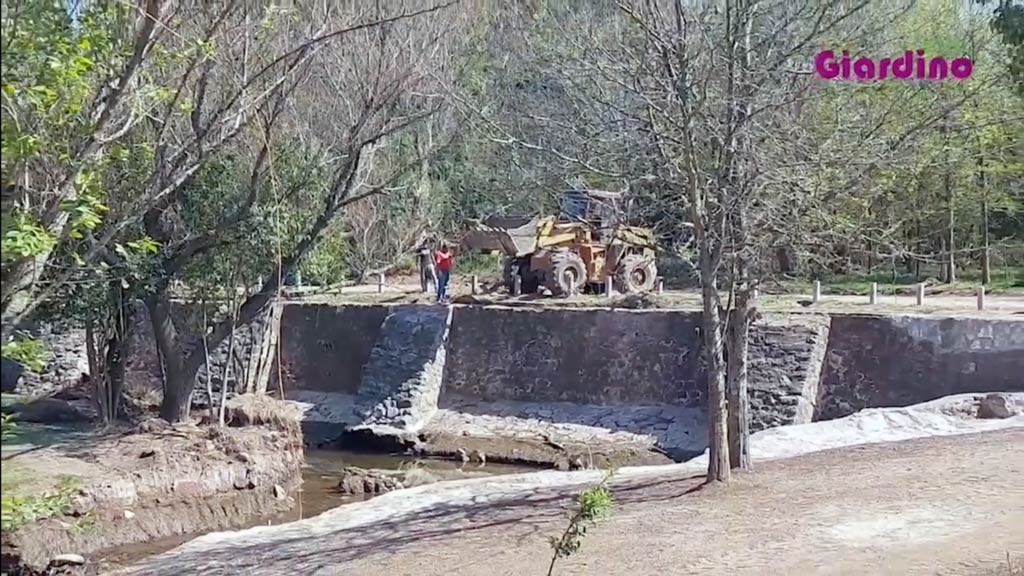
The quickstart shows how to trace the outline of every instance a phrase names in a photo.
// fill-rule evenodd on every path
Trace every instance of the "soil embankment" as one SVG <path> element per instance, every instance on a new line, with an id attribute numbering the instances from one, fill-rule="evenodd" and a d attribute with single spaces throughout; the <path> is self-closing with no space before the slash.
<path id="1" fill-rule="evenodd" d="M 75 437 L 72 441 L 10 452 L 5 445 L 4 464 L 5 496 L 15 493 L 31 498 L 44 493 L 52 493 L 58 478 L 64 490 L 51 504 L 48 517 L 25 522 L 3 538 L 4 574 L 42 574 L 58 555 L 73 555 L 85 560 L 101 550 L 178 535 L 236 527 L 251 518 L 282 511 L 292 506 L 291 496 L 300 484 L 303 458 L 297 411 L 286 406 L 271 406 L 267 398 L 244 408 L 240 403 L 229 414 L 230 426 L 184 424 L 171 426 L 159 421 L 146 421 L 135 430 Z"/>

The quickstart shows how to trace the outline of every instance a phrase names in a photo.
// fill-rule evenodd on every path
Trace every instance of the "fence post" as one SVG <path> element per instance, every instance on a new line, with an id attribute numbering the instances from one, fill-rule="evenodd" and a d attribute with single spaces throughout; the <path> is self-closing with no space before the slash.
<path id="1" fill-rule="evenodd" d="M 474 274 L 471 278 L 472 285 L 471 288 L 471 293 L 474 295 L 478 294 L 479 289 L 478 284 L 478 276 Z"/>
<path id="2" fill-rule="evenodd" d="M 925 291 L 925 283 L 922 282 L 917 284 L 916 297 L 916 304 L 921 307 L 924 303 Z"/>
<path id="3" fill-rule="evenodd" d="M 875 281 L 871 284 L 870 297 L 869 302 L 872 306 L 877 304 L 878 290 L 878 285 Z"/>
<path id="4" fill-rule="evenodd" d="M 985 289 L 984 285 L 980 285 L 977 290 L 977 308 L 980 312 L 985 309 Z"/>
<path id="5" fill-rule="evenodd" d="M 613 292 L 613 280 L 611 276 L 607 276 L 605 283 L 605 294 L 607 298 L 612 298 Z"/>
<path id="6" fill-rule="evenodd" d="M 820 280 L 815 280 L 812 301 L 815 304 L 821 301 L 821 284 Z"/>
<path id="7" fill-rule="evenodd" d="M 664 292 L 664 279 L 662 278 L 658 278 L 657 287 L 657 293 L 659 294 L 663 294 Z"/>
<path id="8" fill-rule="evenodd" d="M 513 285 L 513 296 L 517 296 L 521 295 L 522 291 L 522 277 L 518 274 L 514 276 Z"/>
<path id="9" fill-rule="evenodd" d="M 384 273 L 379 273 L 378 276 L 378 293 L 383 293 L 384 285 L 385 281 L 385 277 Z"/>

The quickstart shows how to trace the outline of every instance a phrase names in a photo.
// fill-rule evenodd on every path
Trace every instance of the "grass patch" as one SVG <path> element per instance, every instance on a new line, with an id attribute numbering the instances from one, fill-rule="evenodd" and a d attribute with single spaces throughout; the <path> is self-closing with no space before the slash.
<path id="1" fill-rule="evenodd" d="M 10 486 L 5 484 L 2 489 L 5 493 L 0 500 L 0 507 L 2 507 L 2 520 L 0 528 L 4 532 L 11 532 L 30 522 L 65 514 L 71 509 L 73 496 L 77 492 L 79 481 L 77 477 L 69 475 L 61 475 L 55 489 L 36 496 L 17 496 L 8 494 Z"/>
<path id="2" fill-rule="evenodd" d="M 894 276 L 891 272 L 885 273 L 838 275 L 821 278 L 823 293 L 838 295 L 869 295 L 872 283 L 877 283 L 879 295 L 910 295 L 914 293 L 915 285 L 923 281 L 929 283 L 929 293 L 962 293 L 973 294 L 982 280 L 979 270 L 963 270 L 959 275 L 959 280 L 951 284 L 940 283 L 933 277 L 918 277 L 911 274 L 898 273 Z M 1024 293 L 1024 267 L 1008 267 L 992 271 L 992 281 L 988 286 L 988 292 L 994 294 L 1011 294 Z M 813 281 L 807 278 L 781 282 L 780 287 L 785 293 L 812 293 Z"/>
<path id="3" fill-rule="evenodd" d="M 289 432 L 298 432 L 303 412 L 295 405 L 280 401 L 265 395 L 243 394 L 229 400 L 225 407 L 225 422 L 232 426 L 238 427 L 267 425 L 273 428 Z"/>

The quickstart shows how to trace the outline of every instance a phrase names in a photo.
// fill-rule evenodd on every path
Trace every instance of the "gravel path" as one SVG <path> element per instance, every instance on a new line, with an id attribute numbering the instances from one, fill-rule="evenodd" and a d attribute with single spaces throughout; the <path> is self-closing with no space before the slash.
<path id="1" fill-rule="evenodd" d="M 558 565 L 556 574 L 589 575 L 813 575 L 817 574 L 970 575 L 997 569 L 1009 551 L 1016 559 L 1024 554 L 1024 428 L 853 447 L 762 463 L 754 474 L 738 475 L 730 485 L 702 488 L 702 478 L 645 477 L 627 481 L 615 487 L 618 505 L 612 517 L 590 532 L 579 555 Z M 550 557 L 547 539 L 561 531 L 572 489 L 539 489 L 528 497 L 506 503 L 451 507 L 439 506 L 348 529 L 319 528 L 301 539 L 235 546 L 159 559 L 135 568 L 145 574 L 294 574 L 364 576 L 500 576 L 543 575 Z"/>

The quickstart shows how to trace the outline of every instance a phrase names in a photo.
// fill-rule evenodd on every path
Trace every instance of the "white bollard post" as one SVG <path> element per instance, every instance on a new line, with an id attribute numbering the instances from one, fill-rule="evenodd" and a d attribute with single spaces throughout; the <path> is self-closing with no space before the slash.
<path id="1" fill-rule="evenodd" d="M 758 299 L 759 295 L 759 291 L 757 287 L 753 287 L 750 292 L 751 300 L 752 300 L 756 301 Z"/>
<path id="2" fill-rule="evenodd" d="M 985 309 L 985 289 L 984 285 L 978 287 L 977 294 L 977 308 L 980 312 Z"/>
<path id="3" fill-rule="evenodd" d="M 383 293 L 384 286 L 385 280 L 385 276 L 383 273 L 379 273 L 378 276 L 378 293 Z"/>
<path id="4" fill-rule="evenodd" d="M 517 296 L 521 295 L 522 291 L 522 277 L 518 274 L 514 277 L 513 286 L 513 296 Z"/>
<path id="5" fill-rule="evenodd" d="M 575 276 L 570 275 L 569 280 L 569 290 L 567 295 L 570 296 L 575 295 L 576 291 L 576 280 Z"/>
<path id="6" fill-rule="evenodd" d="M 657 293 L 659 294 L 663 294 L 664 292 L 664 279 L 662 278 L 658 278 L 657 289 Z"/>
<path id="7" fill-rule="evenodd" d="M 876 282 L 872 282 L 871 286 L 869 302 L 872 306 L 877 304 L 878 290 L 878 286 Z"/>
<path id="8" fill-rule="evenodd" d="M 820 302 L 821 298 L 821 284 L 820 280 L 815 280 L 813 293 L 812 302 L 816 304 Z"/>
<path id="9" fill-rule="evenodd" d="M 611 298 L 613 294 L 613 280 L 611 276 L 607 276 L 605 283 L 605 293 L 607 298 Z"/>
<path id="10" fill-rule="evenodd" d="M 471 293 L 474 295 L 478 294 L 479 289 L 478 282 L 478 276 L 474 274 L 471 278 L 472 285 L 471 288 Z"/>
<path id="11" fill-rule="evenodd" d="M 917 283 L 916 298 L 916 304 L 921 307 L 924 303 L 925 291 L 925 283 Z"/>

